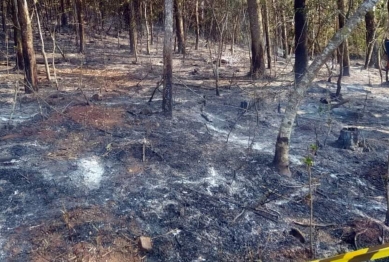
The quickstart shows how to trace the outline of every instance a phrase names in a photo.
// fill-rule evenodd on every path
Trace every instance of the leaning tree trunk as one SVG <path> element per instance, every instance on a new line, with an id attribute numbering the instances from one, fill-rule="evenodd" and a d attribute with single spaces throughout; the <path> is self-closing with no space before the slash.
<path id="1" fill-rule="evenodd" d="M 261 12 L 259 6 L 259 0 L 247 0 L 250 25 L 251 37 L 251 50 L 252 48 L 251 67 L 250 74 L 255 78 L 262 77 L 265 73 L 264 53 L 263 40 L 263 34 L 262 25 Z"/>
<path id="2" fill-rule="evenodd" d="M 276 143 L 274 160 L 273 162 L 280 174 L 290 176 L 291 174 L 289 166 L 289 157 L 290 139 L 293 126 L 299 106 L 304 98 L 306 91 L 322 66 L 341 43 L 345 41 L 363 18 L 367 12 L 373 8 L 377 4 L 378 0 L 365 0 L 359 7 L 355 13 L 348 19 L 344 27 L 339 30 L 330 41 L 324 49 L 321 54 L 316 57 L 302 77 L 299 83 L 290 95 L 280 127 Z"/>
<path id="3" fill-rule="evenodd" d="M 21 29 L 22 42 L 23 52 L 23 56 L 25 75 L 25 92 L 30 93 L 38 91 L 38 86 L 37 67 L 34 48 L 33 43 L 33 37 L 31 21 L 29 14 L 28 6 L 27 4 L 27 0 L 17 0 L 18 4 L 18 16 Z"/>
<path id="4" fill-rule="evenodd" d="M 307 24 L 306 15 L 305 0 L 294 0 L 295 20 L 295 61 L 294 68 L 296 85 L 298 83 L 303 75 L 307 68 L 308 57 L 307 46 Z"/>
<path id="5" fill-rule="evenodd" d="M 185 54 L 185 44 L 184 25 L 184 20 L 182 11 L 183 7 L 183 5 L 182 0 L 174 0 L 175 14 L 177 15 L 175 16 L 176 22 L 176 26 L 177 46 L 177 53 L 181 54 Z"/>
<path id="6" fill-rule="evenodd" d="M 164 81 L 163 94 L 162 108 L 167 117 L 172 117 L 172 49 L 173 27 L 173 0 L 164 0 L 164 19 L 165 17 L 164 26 L 164 40 L 163 57 L 164 61 L 163 70 L 163 77 Z"/>
<path id="7" fill-rule="evenodd" d="M 79 32 L 79 51 L 80 53 L 84 53 L 85 43 L 85 34 L 83 18 L 84 16 L 83 11 L 84 13 L 83 6 L 83 0 L 75 0 L 76 4 L 77 19 Z"/>

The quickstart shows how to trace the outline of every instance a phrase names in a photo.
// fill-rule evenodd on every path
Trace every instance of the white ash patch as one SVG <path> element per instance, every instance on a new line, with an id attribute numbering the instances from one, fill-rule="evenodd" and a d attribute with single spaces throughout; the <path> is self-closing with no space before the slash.
<path id="1" fill-rule="evenodd" d="M 91 190 L 100 188 L 100 184 L 104 172 L 104 168 L 101 163 L 98 157 L 94 156 L 86 158 L 84 158 L 80 159 L 77 164 L 78 165 L 78 169 L 75 173 L 76 177 L 77 177 L 76 181 L 78 180 Z"/>

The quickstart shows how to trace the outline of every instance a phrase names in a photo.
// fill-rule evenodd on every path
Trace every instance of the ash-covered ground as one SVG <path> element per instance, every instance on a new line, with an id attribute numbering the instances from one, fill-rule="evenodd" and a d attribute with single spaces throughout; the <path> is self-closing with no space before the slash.
<path id="1" fill-rule="evenodd" d="M 149 99 L 161 78 L 162 63 L 161 42 L 155 45 L 151 55 L 140 54 L 138 63 L 133 63 L 125 45 L 118 45 L 117 39 L 107 37 L 102 40 L 90 38 L 85 56 L 76 54 L 72 48 L 65 49 L 67 60 L 57 57 L 56 72 L 58 79 L 58 88 L 44 79 L 44 66 L 39 64 L 41 88 L 38 94 L 24 95 L 21 74 L 2 65 L 0 80 L 0 126 L 0 260 L 5 261 L 302 261 L 309 260 L 309 214 L 308 173 L 302 161 L 309 153 L 311 144 L 320 143 L 312 171 L 314 194 L 313 204 L 315 257 L 324 257 L 363 247 L 377 245 L 387 240 L 387 227 L 383 225 L 386 209 L 384 176 L 387 171 L 389 132 L 387 107 L 389 100 L 388 88 L 381 84 L 378 70 L 363 70 L 356 61 L 351 68 L 352 77 L 343 79 L 342 97 L 349 102 L 333 108 L 319 101 L 337 90 L 335 84 L 326 82 L 326 71 L 322 71 L 311 87 L 301 108 L 292 136 L 291 152 L 292 178 L 279 176 L 272 167 L 275 140 L 289 93 L 292 89 L 292 62 L 278 59 L 265 80 L 253 80 L 246 76 L 249 69 L 249 53 L 239 47 L 234 55 L 225 55 L 221 71 L 221 96 L 215 96 L 212 60 L 206 47 L 199 51 L 190 48 L 185 59 L 176 54 L 174 60 L 174 111 L 172 120 L 165 118 L 161 111 L 161 87 L 157 90 L 151 103 Z M 359 146 L 352 150 L 342 149 L 336 142 L 343 127 L 356 127 L 359 131 Z M 148 253 L 137 246 L 140 235 L 152 238 L 153 248 Z M 249 110 L 240 108 L 242 102 L 248 102 Z M 61 41 L 69 41 L 64 34 Z"/>

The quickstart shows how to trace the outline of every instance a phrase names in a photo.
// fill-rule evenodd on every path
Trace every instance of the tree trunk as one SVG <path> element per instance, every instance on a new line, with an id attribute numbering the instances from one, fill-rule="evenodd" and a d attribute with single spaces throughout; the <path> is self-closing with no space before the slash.
<path id="1" fill-rule="evenodd" d="M 61 0 L 60 2 L 61 12 L 61 26 L 64 27 L 68 26 L 68 17 L 66 11 L 65 0 Z"/>
<path id="2" fill-rule="evenodd" d="M 262 27 L 261 14 L 259 6 L 259 0 L 247 0 L 250 25 L 251 37 L 251 47 L 252 51 L 251 64 L 251 68 L 250 73 L 252 77 L 257 78 L 262 77 L 265 73 L 264 53 L 263 40 L 263 32 Z"/>
<path id="3" fill-rule="evenodd" d="M 84 52 L 85 44 L 85 34 L 83 18 L 84 16 L 83 11 L 84 13 L 83 6 L 83 0 L 75 0 L 76 4 L 77 19 L 78 24 L 79 36 L 79 52 L 82 53 Z"/>
<path id="4" fill-rule="evenodd" d="M 176 22 L 176 27 L 177 47 L 177 53 L 181 54 L 185 54 L 185 44 L 184 25 L 184 20 L 182 12 L 183 6 L 182 0 L 174 0 L 175 14 L 177 15 L 175 16 Z"/>
<path id="5" fill-rule="evenodd" d="M 287 33 L 287 27 L 285 15 L 285 11 L 281 8 L 280 14 L 281 16 L 281 35 L 282 47 L 284 50 L 283 58 L 288 59 L 289 55 L 289 49 Z"/>
<path id="6" fill-rule="evenodd" d="M 150 45 L 153 45 L 154 43 L 154 30 L 153 15 L 152 2 L 150 2 L 149 11 L 150 16 L 149 14 L 150 33 Z"/>
<path id="7" fill-rule="evenodd" d="M 22 39 L 19 20 L 18 16 L 19 16 L 17 1 L 18 0 L 13 0 L 12 5 L 12 11 L 13 9 L 12 15 L 14 39 L 14 43 L 16 51 L 16 62 L 15 69 L 24 70 L 24 61 L 23 54 Z"/>
<path id="8" fill-rule="evenodd" d="M 7 7 L 7 2 L 6 0 L 2 0 L 2 6 L 1 4 L 2 12 L 2 28 L 4 33 L 7 34 L 7 9 L 8 5 Z"/>
<path id="9" fill-rule="evenodd" d="M 138 35 L 136 18 L 135 9 L 135 2 L 133 1 L 129 1 L 128 4 L 130 20 L 129 21 L 129 28 L 130 48 L 130 54 L 135 55 L 136 58 L 137 56 L 137 41 Z"/>
<path id="10" fill-rule="evenodd" d="M 163 72 L 164 85 L 163 90 L 163 95 L 162 108 L 166 116 L 172 117 L 172 50 L 173 28 L 173 0 L 164 0 L 164 40 L 163 57 L 164 61 Z"/>
<path id="11" fill-rule="evenodd" d="M 320 55 L 318 55 L 310 65 L 289 97 L 288 103 L 285 109 L 285 113 L 280 126 L 275 148 L 274 164 L 280 174 L 290 176 L 291 174 L 289 166 L 289 157 L 290 139 L 293 126 L 299 107 L 305 95 L 306 91 L 322 66 L 341 43 L 344 42 L 351 33 L 357 26 L 360 21 L 364 18 L 365 14 L 377 4 L 378 0 L 365 0 L 359 7 L 355 13 L 348 19 L 344 27 L 339 30 L 329 42 Z"/>
<path id="12" fill-rule="evenodd" d="M 37 4 L 36 0 L 34 0 L 34 7 L 37 20 L 37 25 L 41 42 L 41 52 L 44 59 L 45 69 L 46 73 L 46 77 L 48 81 L 51 81 L 51 78 L 49 66 L 47 56 L 45 50 L 45 45 L 41 27 L 39 15 Z"/>
<path id="13" fill-rule="evenodd" d="M 198 50 L 199 44 L 200 30 L 199 13 L 199 0 L 196 0 L 195 3 L 195 15 L 196 31 L 195 50 Z"/>
<path id="14" fill-rule="evenodd" d="M 263 12 L 264 22 L 264 26 L 266 41 L 266 45 L 267 63 L 267 68 L 270 69 L 271 69 L 271 56 L 272 52 L 271 47 L 270 33 L 269 20 L 269 14 L 268 12 L 267 1 L 265 0 L 262 1 L 263 5 Z M 234 28 L 235 30 L 235 27 Z"/>
<path id="15" fill-rule="evenodd" d="M 21 34 L 22 38 L 23 56 L 25 75 L 25 92 L 27 93 L 38 92 L 38 86 L 37 67 L 34 48 L 33 44 L 33 40 L 32 27 L 28 9 L 27 0 L 17 0 L 18 4 L 18 15 L 20 26 L 22 30 Z"/>
<path id="16" fill-rule="evenodd" d="M 294 68 L 296 85 L 298 83 L 307 68 L 308 57 L 307 46 L 307 27 L 306 15 L 305 0 L 294 0 L 295 20 L 295 63 Z"/>
<path id="17" fill-rule="evenodd" d="M 147 3 L 144 3 L 144 12 L 145 20 L 146 36 L 146 54 L 149 55 L 150 55 L 150 31 L 148 15 L 149 16 L 147 9 Z"/>
<path id="18" fill-rule="evenodd" d="M 347 38 L 342 44 L 339 49 L 342 53 L 339 54 L 339 58 L 343 59 L 343 76 L 350 76 L 350 62 L 348 44 Z M 343 28 L 345 24 L 346 18 L 346 14 L 344 0 L 337 0 L 337 2 L 339 13 L 338 17 L 339 23 L 339 29 Z"/>
<path id="19" fill-rule="evenodd" d="M 376 32 L 375 14 L 374 10 L 368 12 L 365 16 L 366 37 L 366 57 L 364 67 L 366 69 L 369 67 L 375 66 L 377 64 L 376 61 L 376 55 L 373 54 L 376 48 L 376 40 L 375 38 Z"/>

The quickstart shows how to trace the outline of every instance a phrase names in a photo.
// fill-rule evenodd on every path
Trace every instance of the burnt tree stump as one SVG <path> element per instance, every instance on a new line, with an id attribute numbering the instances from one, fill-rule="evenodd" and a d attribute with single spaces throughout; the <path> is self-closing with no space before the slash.
<path id="1" fill-rule="evenodd" d="M 339 138 L 338 138 L 337 142 L 338 144 L 341 148 L 346 149 L 354 150 L 358 147 L 359 141 L 359 132 L 358 128 L 352 127 L 346 127 L 348 128 L 343 128 L 340 132 Z"/>

